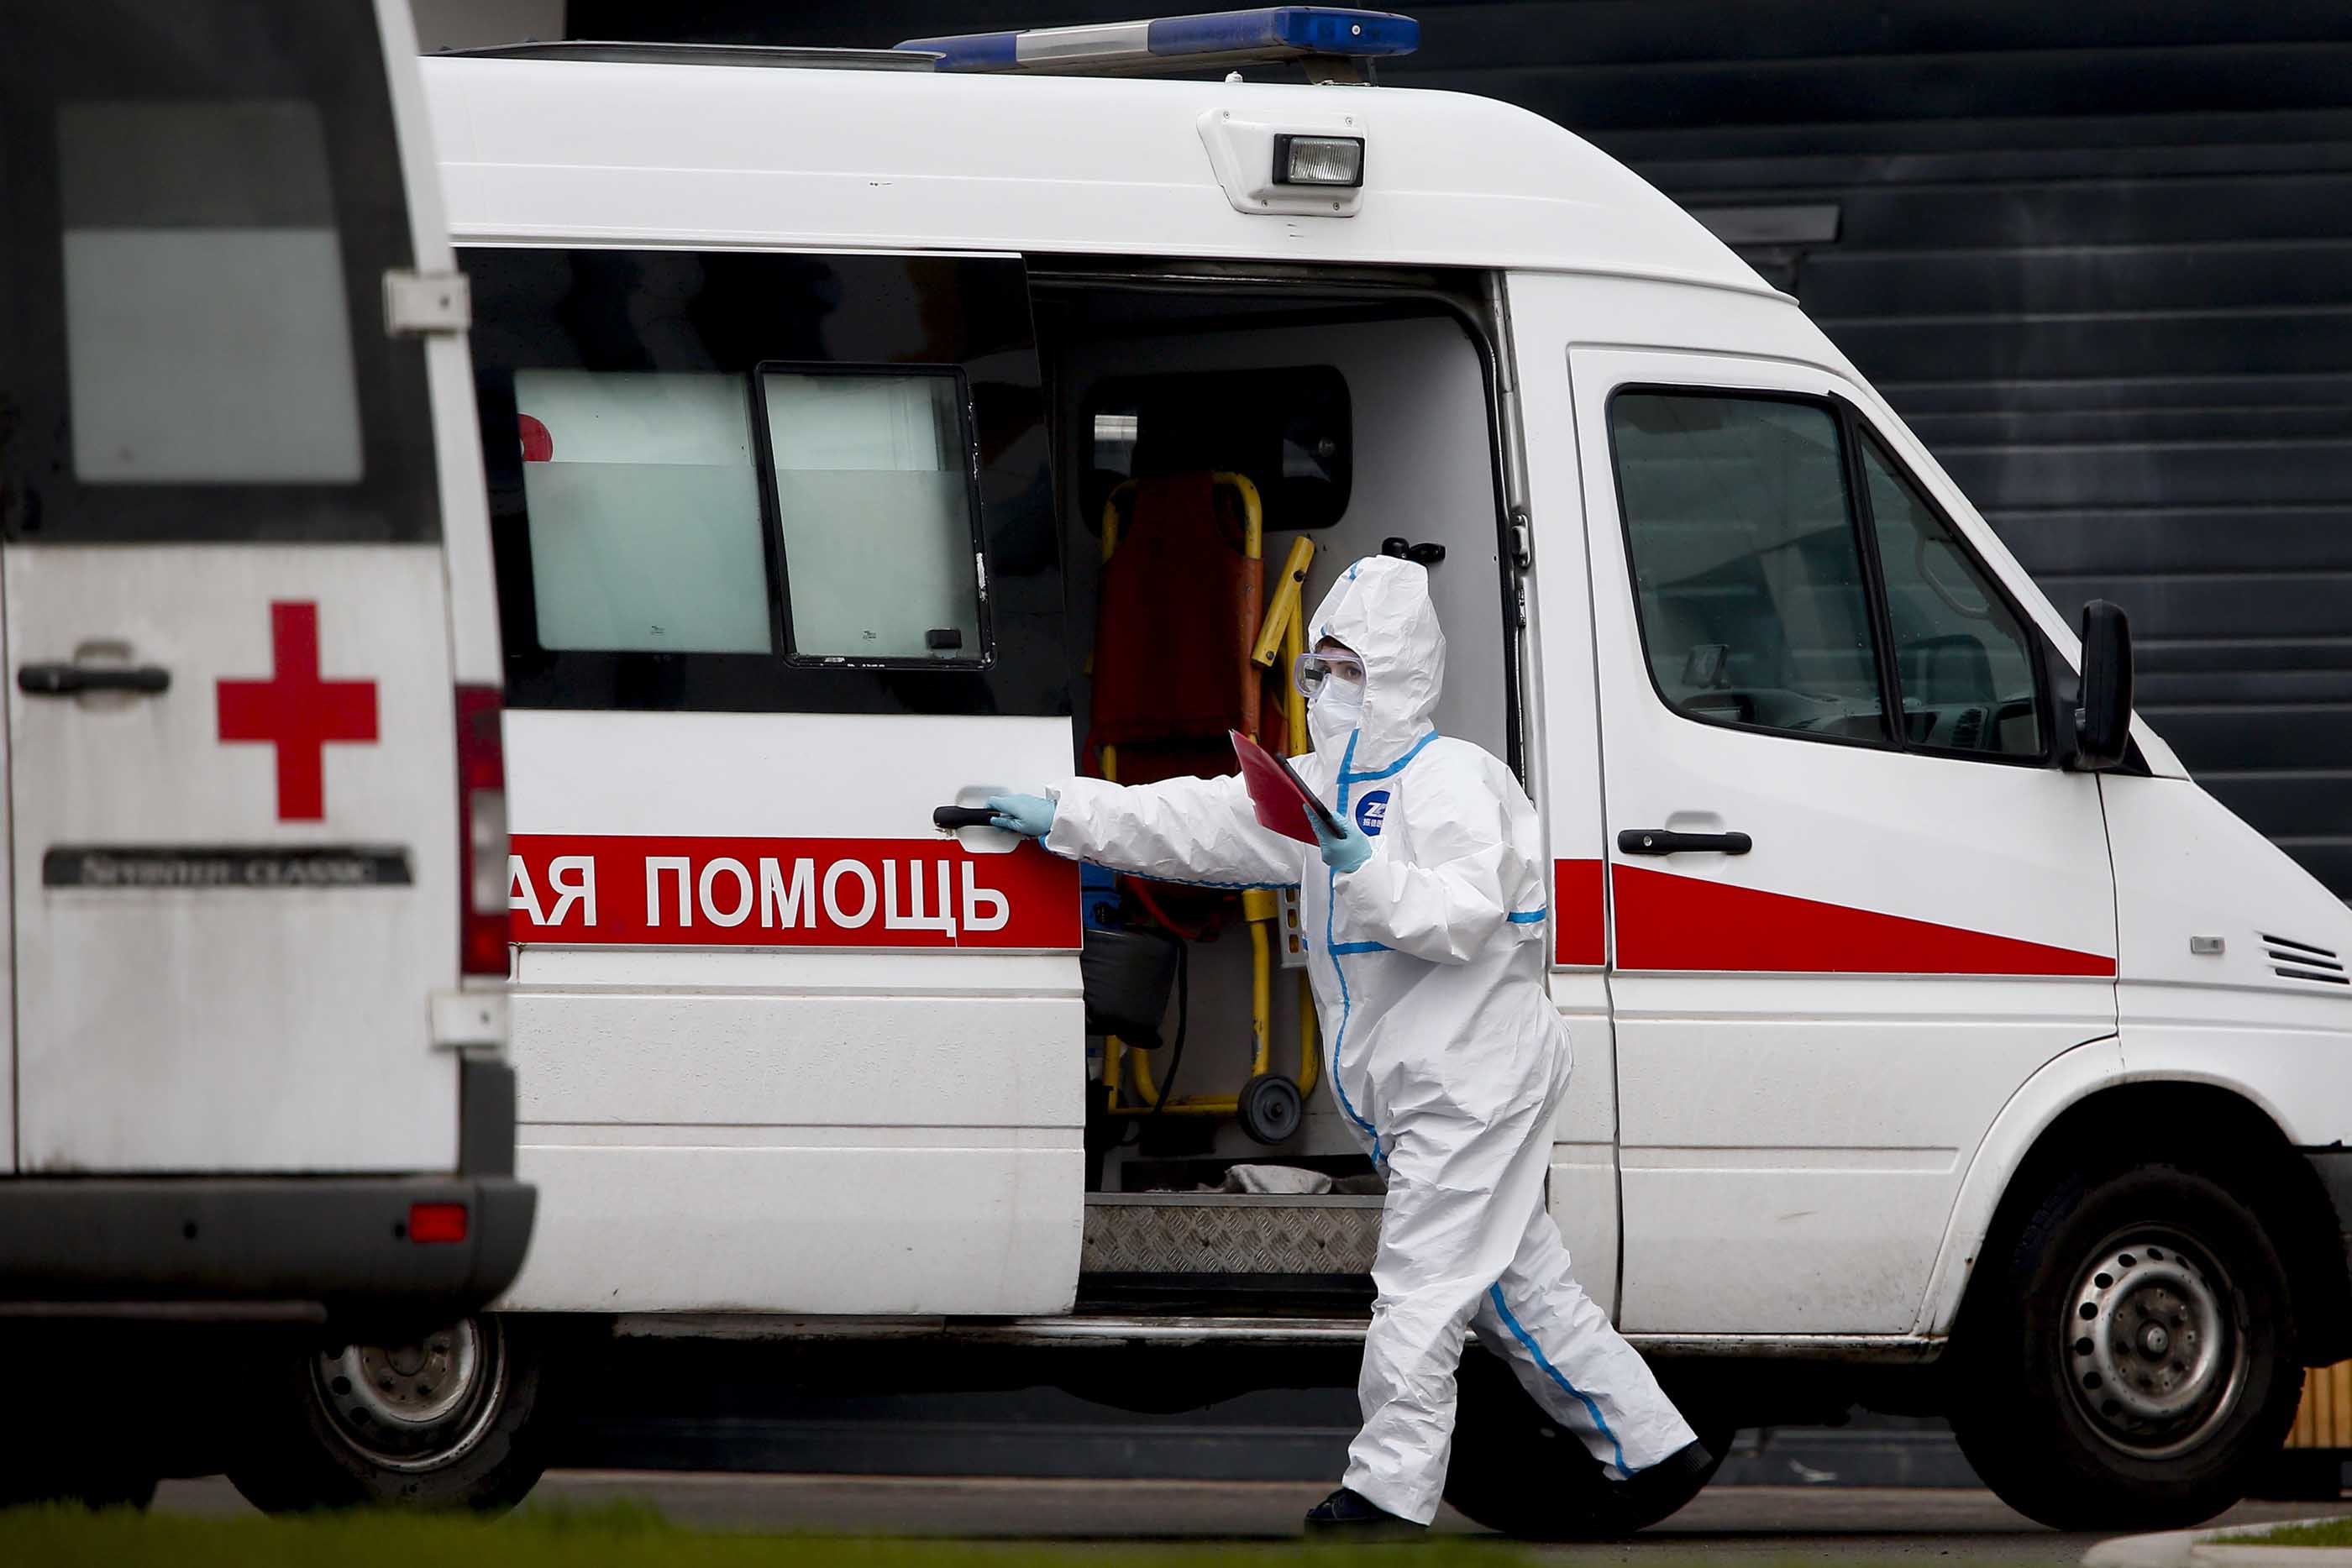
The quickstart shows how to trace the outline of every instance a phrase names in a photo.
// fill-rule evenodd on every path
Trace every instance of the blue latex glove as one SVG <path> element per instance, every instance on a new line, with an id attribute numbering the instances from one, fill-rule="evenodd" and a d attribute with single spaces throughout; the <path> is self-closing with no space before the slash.
<path id="1" fill-rule="evenodd" d="M 1359 868 L 1372 853 L 1372 841 L 1344 814 L 1338 819 L 1339 832 L 1336 835 L 1327 831 L 1320 819 L 1309 810 L 1307 817 L 1309 827 L 1316 834 L 1325 863 L 1337 873 L 1345 873 Z"/>
<path id="2" fill-rule="evenodd" d="M 1051 831 L 1057 805 L 1052 799 L 1028 794 L 992 795 L 985 803 L 996 814 L 991 819 L 992 826 L 1041 840 Z"/>

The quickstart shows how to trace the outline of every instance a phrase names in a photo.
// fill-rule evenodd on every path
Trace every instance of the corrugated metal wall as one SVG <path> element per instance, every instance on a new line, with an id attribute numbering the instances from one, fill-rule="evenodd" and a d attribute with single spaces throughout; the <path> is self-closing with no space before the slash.
<path id="1" fill-rule="evenodd" d="M 1424 22 L 1424 49 L 1383 79 L 1483 93 L 1525 104 L 1585 134 L 1693 207 L 1753 209 L 1724 223 L 1833 236 L 1751 246 L 1751 259 L 1796 294 L 1938 455 L 2063 609 L 2105 595 L 2131 611 L 2139 653 L 2141 707 L 2217 795 L 2352 898 L 2352 4 L 2345 0 L 1397 0 Z M 874 45 L 909 35 L 1149 15 L 1135 0 L 977 7 L 932 0 L 814 5 L 791 15 L 744 0 L 572 0 L 572 36 Z"/>

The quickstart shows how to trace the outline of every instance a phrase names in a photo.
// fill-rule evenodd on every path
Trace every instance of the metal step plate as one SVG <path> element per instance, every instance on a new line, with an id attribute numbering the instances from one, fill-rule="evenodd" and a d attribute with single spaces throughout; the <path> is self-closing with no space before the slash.
<path id="1" fill-rule="evenodd" d="M 1150 1193 L 1087 1195 L 1084 1228 L 1081 1272 L 1090 1275 L 1231 1275 L 1321 1276 L 1370 1274 L 1376 1251 L 1382 1202 L 1380 1196 L 1257 1196 Z"/>

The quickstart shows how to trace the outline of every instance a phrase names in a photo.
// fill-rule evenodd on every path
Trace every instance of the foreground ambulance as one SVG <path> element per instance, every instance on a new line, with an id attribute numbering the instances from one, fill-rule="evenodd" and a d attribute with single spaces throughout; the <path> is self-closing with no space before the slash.
<path id="1" fill-rule="evenodd" d="M 1288 726 L 1280 647 L 1348 562 L 1385 550 L 1423 562 L 1450 641 L 1440 727 L 1511 760 L 1549 834 L 1551 985 L 1577 1051 L 1549 1191 L 1584 1283 L 1671 1379 L 1717 1452 L 1729 1427 L 1876 1407 L 1948 1414 L 1986 1480 L 2037 1519 L 2098 1527 L 2202 1519 L 2234 1500 L 2288 1426 L 2305 1366 L 2349 1353 L 2343 1204 L 2352 1201 L 2352 915 L 2199 787 L 2130 707 L 2129 636 L 2113 607 L 2052 607 L 1906 425 L 1803 314 L 1667 200 L 1566 131 L 1481 98 L 1349 85 L 1415 29 L 1384 14 L 1291 10 L 920 45 L 908 55 L 565 45 L 425 62 L 452 214 L 477 300 L 476 357 L 507 648 L 522 1168 L 545 1194 L 538 1245 L 501 1312 L 506 1407 L 415 1485 L 482 1502 L 520 1494 L 543 1451 L 545 1401 L 591 1396 L 578 1335 L 823 1336 L 874 1370 L 973 1367 L 984 1347 L 1079 1346 L 1045 1375 L 1148 1409 L 1350 1368 L 1381 1197 L 1322 1089 L 1335 1049 L 1298 1019 L 1298 967 L 1351 961 L 1286 923 L 1284 894 L 1118 884 L 971 825 L 968 786 L 1229 767 L 1221 727 Z M 1532 1535 L 1587 1529 L 1591 1466 L 1474 1353 L 1448 1495 L 1476 1520 Z M 1234 70 L 1222 81 L 1100 79 L 1152 64 Z M 1375 833 L 1386 793 L 1366 787 L 1349 807 Z"/>
<path id="2" fill-rule="evenodd" d="M 357 1323 L 423 1364 L 450 1334 L 403 1341 L 492 1299 L 516 1276 L 531 1225 L 531 1191 L 514 1177 L 514 1075 L 505 1058 L 506 894 L 497 624 L 462 303 L 437 194 L 406 0 L 88 0 L 0 8 L 0 627 L 7 667 L 0 984 L 0 1311 L 36 1350 L 11 1376 L 18 1414 L 0 1451 L 0 1500 L 47 1491 L 131 1500 L 167 1472 L 216 1469 L 240 1442 L 312 1463 L 306 1425 L 326 1388 L 378 1383 L 348 1336 Z M 160 1420 L 151 1403 L 164 1365 L 210 1391 Z"/>

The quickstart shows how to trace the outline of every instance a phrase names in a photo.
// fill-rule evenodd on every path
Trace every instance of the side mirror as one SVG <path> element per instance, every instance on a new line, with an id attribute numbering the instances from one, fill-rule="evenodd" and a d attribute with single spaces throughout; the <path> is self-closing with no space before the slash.
<path id="1" fill-rule="evenodd" d="M 2073 716 L 2074 753 L 2069 765 L 2081 771 L 2102 771 L 2118 767 L 2129 752 L 2134 686 L 2133 663 L 2128 619 L 2119 605 L 2096 599 L 2084 606 L 2082 623 L 2081 676 Z"/>

